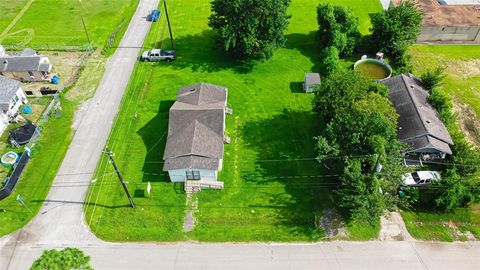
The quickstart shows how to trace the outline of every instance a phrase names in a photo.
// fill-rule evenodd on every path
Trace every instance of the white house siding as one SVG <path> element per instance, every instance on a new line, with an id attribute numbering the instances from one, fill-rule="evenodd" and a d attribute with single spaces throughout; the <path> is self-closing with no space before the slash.
<path id="1" fill-rule="evenodd" d="M 191 170 L 200 171 L 200 176 L 201 180 L 205 180 L 216 181 L 217 179 L 217 171 L 213 170 L 197 169 L 180 169 L 176 170 L 170 170 L 168 171 L 170 179 L 173 182 L 185 182 L 186 178 L 186 172 Z"/>
<path id="2" fill-rule="evenodd" d="M 11 115 L 13 115 L 18 112 L 19 107 L 23 104 L 26 104 L 27 102 L 27 98 L 25 94 L 22 89 L 23 88 L 19 88 L 16 93 L 16 95 L 18 99 L 15 103 L 11 102 L 9 111 L 7 112 Z"/>

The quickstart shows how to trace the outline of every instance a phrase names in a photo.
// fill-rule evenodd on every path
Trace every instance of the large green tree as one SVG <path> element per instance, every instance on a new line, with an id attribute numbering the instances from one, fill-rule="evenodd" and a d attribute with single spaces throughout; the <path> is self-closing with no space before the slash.
<path id="1" fill-rule="evenodd" d="M 397 66 L 403 66 L 407 65 L 405 58 L 405 54 L 409 46 L 416 41 L 421 31 L 422 13 L 420 9 L 416 7 L 414 2 L 410 0 L 407 0 L 398 5 L 380 13 L 371 14 L 371 21 L 372 25 L 371 29 L 372 35 L 372 43 L 376 46 L 378 50 L 383 51 L 387 57 L 389 57 L 393 64 Z"/>
<path id="2" fill-rule="evenodd" d="M 62 250 L 57 250 L 53 249 L 44 251 L 40 258 L 35 261 L 32 265 L 30 269 L 33 270 L 94 270 L 90 265 L 90 257 L 85 255 L 82 251 L 76 248 L 66 248 Z"/>
<path id="3" fill-rule="evenodd" d="M 317 20 L 319 27 L 321 46 L 326 47 L 334 46 L 338 50 L 339 54 L 343 56 L 352 54 L 355 47 L 361 35 L 358 29 L 358 19 L 353 14 L 351 10 L 342 6 L 334 6 L 327 3 L 325 4 L 319 4 L 317 8 Z"/>
<path id="4" fill-rule="evenodd" d="M 286 40 L 283 33 L 287 27 L 289 17 L 286 13 L 290 0 L 212 0 L 212 14 L 209 18 L 209 26 L 215 30 L 221 47 L 228 53 L 239 59 L 258 59 L 263 60 L 269 58 L 277 48 L 284 46 Z"/>
<path id="5" fill-rule="evenodd" d="M 318 161 L 341 174 L 339 187 L 336 192 L 339 197 L 339 206 L 353 219 L 366 220 L 376 223 L 380 214 L 387 204 L 396 200 L 391 198 L 395 196 L 401 174 L 399 158 L 401 146 L 397 139 L 397 114 L 391 103 L 386 96 L 387 92 L 384 86 L 363 77 L 352 71 L 346 70 L 337 70 L 326 78 L 315 94 L 314 101 L 315 109 L 327 124 L 322 134 L 316 138 L 317 142 Z M 383 165 L 385 172 L 381 178 L 374 173 L 378 163 Z M 387 192 L 381 193 L 380 187 Z"/>

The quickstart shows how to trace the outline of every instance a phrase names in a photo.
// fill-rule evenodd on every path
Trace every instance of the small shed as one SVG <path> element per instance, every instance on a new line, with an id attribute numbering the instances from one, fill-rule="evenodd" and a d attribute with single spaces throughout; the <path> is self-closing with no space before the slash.
<path id="1" fill-rule="evenodd" d="M 304 79 L 304 90 L 306 93 L 310 93 L 314 92 L 315 87 L 320 85 L 321 83 L 320 73 L 306 73 Z"/>

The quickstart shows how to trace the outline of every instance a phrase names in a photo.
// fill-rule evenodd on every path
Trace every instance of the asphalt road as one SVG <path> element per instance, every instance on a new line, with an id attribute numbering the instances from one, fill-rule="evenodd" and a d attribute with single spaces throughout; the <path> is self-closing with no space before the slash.
<path id="1" fill-rule="evenodd" d="M 84 223 L 83 203 L 92 175 L 107 139 L 120 104 L 122 96 L 132 73 L 140 49 L 151 25 L 144 18 L 148 11 L 157 5 L 160 0 L 141 0 L 138 8 L 121 42 L 120 47 L 107 63 L 106 71 L 93 99 L 89 102 L 78 125 L 77 130 L 45 203 L 37 216 L 23 229 L 0 239 L 0 270 L 28 269 L 34 260 L 46 249 L 74 246 L 80 248 L 92 257 L 92 262 L 95 269 L 252 269 L 406 269 L 480 269 L 480 242 L 454 243 L 436 243 L 413 241 L 326 242 L 312 244 L 265 244 L 261 243 L 243 244 L 228 243 L 222 244 L 204 244 L 190 243 L 168 244 L 142 243 L 108 243 L 95 238 Z"/>

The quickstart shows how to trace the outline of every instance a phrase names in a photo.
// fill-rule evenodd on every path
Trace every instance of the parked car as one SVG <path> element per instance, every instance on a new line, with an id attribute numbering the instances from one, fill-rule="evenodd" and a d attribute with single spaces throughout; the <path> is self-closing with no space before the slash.
<path id="1" fill-rule="evenodd" d="M 157 22 L 160 16 L 160 11 L 156 9 L 152 9 L 154 10 L 151 10 L 147 17 L 147 20 L 153 22 Z"/>
<path id="2" fill-rule="evenodd" d="M 402 182 L 407 186 L 423 186 L 430 183 L 434 181 L 437 181 L 441 179 L 440 172 L 436 171 L 415 171 L 417 172 L 407 173 L 402 176 Z"/>
<path id="3" fill-rule="evenodd" d="M 149 61 L 156 62 L 165 60 L 166 61 L 170 61 L 175 60 L 175 58 L 176 54 L 174 50 L 170 50 L 152 49 L 153 50 L 146 51 L 142 53 L 141 59 L 142 61 L 149 62 Z"/>

